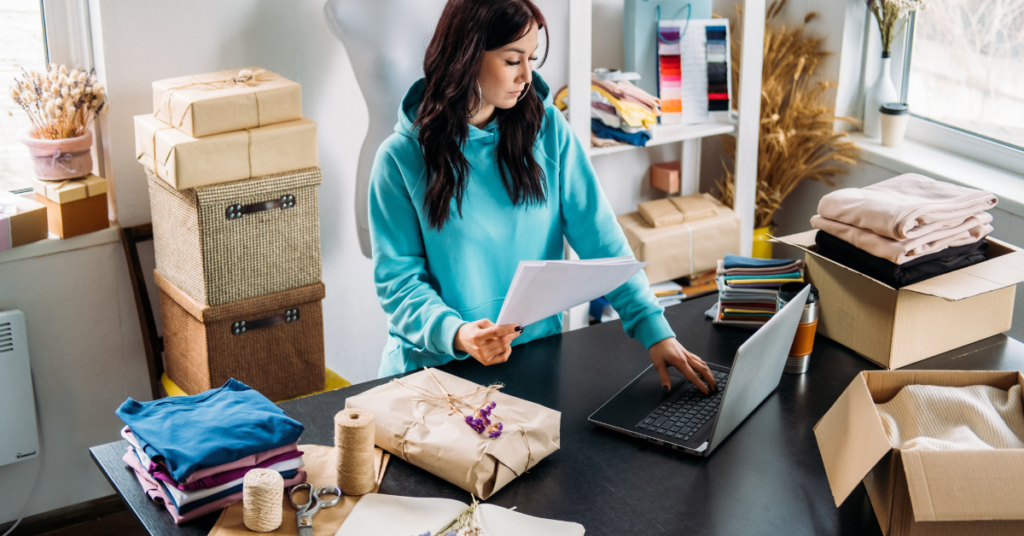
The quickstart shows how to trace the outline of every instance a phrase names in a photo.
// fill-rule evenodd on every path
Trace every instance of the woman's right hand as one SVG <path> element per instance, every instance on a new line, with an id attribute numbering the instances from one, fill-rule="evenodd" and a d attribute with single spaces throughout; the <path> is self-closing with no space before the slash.
<path id="1" fill-rule="evenodd" d="M 454 341 L 454 348 L 459 351 L 466 352 L 486 366 L 502 363 L 508 360 L 511 353 L 511 342 L 522 333 L 522 327 L 514 325 L 497 326 L 487 319 L 482 319 L 462 325 L 457 332 Z"/>

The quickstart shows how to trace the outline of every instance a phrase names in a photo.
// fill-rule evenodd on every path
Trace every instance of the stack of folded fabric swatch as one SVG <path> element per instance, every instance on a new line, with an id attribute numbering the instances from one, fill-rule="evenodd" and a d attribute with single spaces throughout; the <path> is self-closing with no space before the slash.
<path id="1" fill-rule="evenodd" d="M 645 146 L 650 137 L 649 129 L 657 123 L 660 112 L 660 100 L 626 80 L 618 81 L 604 80 L 592 76 L 591 97 L 591 109 L 592 145 L 596 147 L 624 144 Z M 554 96 L 554 104 L 568 117 L 568 88 L 564 87 Z"/>
<path id="2" fill-rule="evenodd" d="M 229 506 L 241 500 L 244 474 L 253 468 L 267 468 L 280 472 L 286 488 L 306 481 L 302 454 L 296 444 L 304 428 L 302 424 L 286 416 L 283 411 L 263 396 L 242 383 L 232 379 L 223 386 L 194 396 L 170 398 L 141 403 L 129 398 L 115 412 L 127 426 L 120 432 L 130 445 L 123 459 L 132 469 L 150 500 L 165 505 L 176 525 Z"/>
<path id="3" fill-rule="evenodd" d="M 993 231 L 992 216 L 986 211 L 996 206 L 997 198 L 992 193 L 938 181 L 916 174 L 904 174 L 861 189 L 852 188 L 839 190 L 823 197 L 818 206 L 818 214 L 811 218 L 811 225 L 819 231 L 816 237 L 819 254 L 895 288 L 905 286 L 984 261 L 987 244 L 985 237 Z"/>
<path id="4" fill-rule="evenodd" d="M 802 268 L 804 261 L 791 259 L 759 259 L 728 254 L 719 264 L 717 280 L 719 291 L 719 302 L 711 312 L 715 323 L 758 328 L 773 317 L 776 311 L 776 302 L 779 288 L 782 284 L 792 282 L 803 282 Z"/>

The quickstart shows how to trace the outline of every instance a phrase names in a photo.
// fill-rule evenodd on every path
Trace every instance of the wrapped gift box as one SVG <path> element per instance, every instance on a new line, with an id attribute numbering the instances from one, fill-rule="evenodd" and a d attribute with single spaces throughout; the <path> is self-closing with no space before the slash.
<path id="1" fill-rule="evenodd" d="M 47 181 L 33 180 L 33 187 L 37 201 L 46 206 L 49 232 L 62 238 L 70 238 L 109 227 L 107 199 L 107 182 L 103 178 L 90 174 L 86 178 L 62 181 Z"/>
<path id="2" fill-rule="evenodd" d="M 0 191 L 0 251 L 45 239 L 48 235 L 47 224 L 47 211 L 44 205 L 30 198 L 8 192 Z"/>
<path id="3" fill-rule="evenodd" d="M 222 384 L 231 378 L 243 382 L 272 400 L 281 400 L 321 390 L 325 384 L 324 332 L 321 301 L 325 296 L 324 285 L 319 283 L 291 290 L 212 307 L 198 303 L 167 280 L 157 270 L 154 280 L 160 291 L 160 308 L 163 331 L 164 359 L 167 375 L 176 385 L 189 394 L 197 394 Z"/>
<path id="4" fill-rule="evenodd" d="M 711 217 L 656 228 L 650 225 L 636 212 L 619 216 L 618 221 L 637 260 L 650 263 L 644 269 L 650 282 L 654 284 L 716 268 L 718 260 L 729 254 L 739 254 L 741 223 L 739 216 L 733 211 L 708 194 L 703 194 L 706 199 L 715 205 L 717 214 Z"/>
<path id="5" fill-rule="evenodd" d="M 263 127 L 218 134 L 202 138 L 193 138 L 148 114 L 135 116 L 136 154 L 139 162 L 175 189 L 182 190 L 318 166 L 317 123 L 305 118 Z"/>
<path id="6" fill-rule="evenodd" d="M 376 429 L 374 443 L 394 455 L 486 500 L 515 478 L 523 474 L 560 447 L 560 412 L 488 388 L 435 369 L 428 369 L 406 376 L 347 399 L 346 408 L 364 409 L 373 413 Z M 478 433 L 463 420 L 489 401 L 497 403 L 490 416 L 491 422 L 502 422 L 503 429 L 500 437 L 490 438 L 486 432 Z"/>
<path id="7" fill-rule="evenodd" d="M 302 119 L 301 85 L 277 74 L 254 67 L 243 69 L 172 78 L 153 82 L 153 110 L 156 118 L 192 137 L 200 138 L 212 135 Z M 256 75 L 250 78 L 239 75 L 240 71 L 247 71 Z"/>
<path id="8" fill-rule="evenodd" d="M 317 188 L 321 181 L 321 172 L 317 167 L 237 182 L 213 185 L 179 192 L 148 172 L 156 267 L 167 280 L 196 301 L 205 305 L 219 305 L 314 284 L 321 281 L 321 258 Z"/>

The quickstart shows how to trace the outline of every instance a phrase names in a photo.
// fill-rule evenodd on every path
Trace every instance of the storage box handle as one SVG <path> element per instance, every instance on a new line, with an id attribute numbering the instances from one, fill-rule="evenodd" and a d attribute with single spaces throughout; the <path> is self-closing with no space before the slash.
<path id="1" fill-rule="evenodd" d="M 241 320 L 232 323 L 231 329 L 232 335 L 240 335 L 252 330 L 274 326 L 283 323 L 293 323 L 299 320 L 300 313 L 298 308 L 286 310 L 284 314 L 252 321 Z"/>
<path id="2" fill-rule="evenodd" d="M 283 210 L 295 207 L 295 196 L 291 194 L 286 194 L 277 199 L 260 203 L 255 203 L 247 205 L 235 204 L 230 205 L 226 208 L 225 213 L 226 219 L 231 220 L 239 219 L 246 214 L 251 214 L 274 209 L 281 209 Z"/>

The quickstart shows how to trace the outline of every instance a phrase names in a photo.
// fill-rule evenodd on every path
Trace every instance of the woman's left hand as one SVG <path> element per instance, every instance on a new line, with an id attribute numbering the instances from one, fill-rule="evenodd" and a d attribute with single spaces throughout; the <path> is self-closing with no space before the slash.
<path id="1" fill-rule="evenodd" d="M 671 389 L 672 382 L 668 370 L 668 366 L 673 366 L 685 375 L 687 379 L 705 394 L 709 394 L 708 385 L 711 391 L 715 391 L 717 388 L 714 376 L 709 368 L 703 360 L 683 347 L 676 338 L 672 337 L 661 341 L 650 347 L 649 351 L 651 360 L 660 377 L 661 383 L 666 392 Z M 708 387 L 701 380 L 702 376 L 707 381 Z"/>

